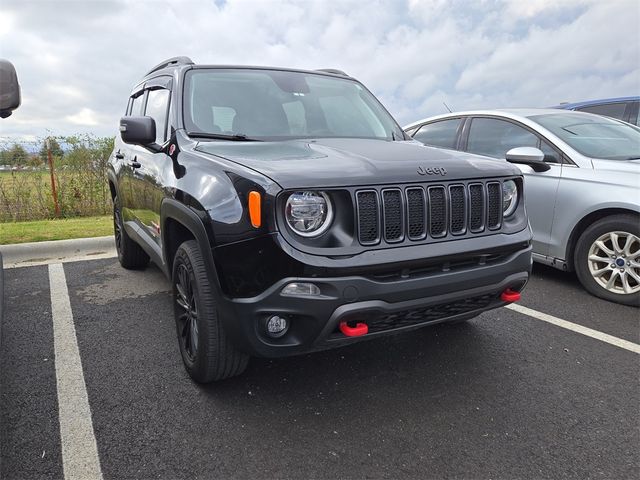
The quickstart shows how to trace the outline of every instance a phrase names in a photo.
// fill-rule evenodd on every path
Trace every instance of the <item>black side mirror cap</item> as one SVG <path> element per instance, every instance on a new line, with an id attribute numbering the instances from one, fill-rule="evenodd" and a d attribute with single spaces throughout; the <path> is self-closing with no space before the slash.
<path id="1" fill-rule="evenodd" d="M 529 166 L 536 172 L 541 172 L 548 171 L 551 167 L 546 163 L 544 161 L 544 155 L 542 151 L 534 147 L 519 147 L 509 150 L 505 155 L 505 157 L 508 162 L 516 164 L 524 164 Z"/>
<path id="2" fill-rule="evenodd" d="M 17 109 L 21 103 L 21 92 L 17 77 L 16 71 L 12 63 L 4 59 L 0 59 L 0 118 L 6 118 L 12 114 L 13 110 Z"/>
<path id="3" fill-rule="evenodd" d="M 160 151 L 161 147 L 155 142 L 156 138 L 156 128 L 155 121 L 152 117 L 144 116 L 125 116 L 120 119 L 120 124 L 119 128 L 121 137 L 124 142 L 128 144 L 139 145 L 155 152 Z"/>

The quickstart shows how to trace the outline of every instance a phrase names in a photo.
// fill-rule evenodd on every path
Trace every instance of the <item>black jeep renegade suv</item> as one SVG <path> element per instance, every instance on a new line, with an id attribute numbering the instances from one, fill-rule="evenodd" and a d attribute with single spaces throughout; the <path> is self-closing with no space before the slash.
<path id="1" fill-rule="evenodd" d="M 309 71 L 258 67 L 194 65 L 187 57 L 176 57 L 154 67 L 132 91 L 110 162 L 108 179 L 113 199 L 115 236 L 120 263 L 126 268 L 143 268 L 151 258 L 172 281 L 178 342 L 187 372 L 198 382 L 211 382 L 242 373 L 251 355 L 272 357 L 303 353 L 444 321 L 462 321 L 517 299 L 529 276 L 531 265 L 530 233 L 523 201 L 523 181 L 519 169 L 508 163 L 467 154 L 430 148 L 410 140 L 376 98 L 358 81 L 337 70 Z"/>

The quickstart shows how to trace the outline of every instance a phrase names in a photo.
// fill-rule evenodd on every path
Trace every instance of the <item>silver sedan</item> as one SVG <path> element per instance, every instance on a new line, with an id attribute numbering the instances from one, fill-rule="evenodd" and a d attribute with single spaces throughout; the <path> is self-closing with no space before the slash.
<path id="1" fill-rule="evenodd" d="M 518 164 L 525 175 L 526 206 L 534 235 L 534 260 L 567 271 L 575 271 L 582 285 L 593 294 L 611 301 L 631 305 L 640 305 L 640 129 L 627 123 L 592 114 L 545 109 L 511 109 L 457 112 L 421 120 L 404 127 L 407 133 L 425 145 L 468 152 L 506 160 Z"/>

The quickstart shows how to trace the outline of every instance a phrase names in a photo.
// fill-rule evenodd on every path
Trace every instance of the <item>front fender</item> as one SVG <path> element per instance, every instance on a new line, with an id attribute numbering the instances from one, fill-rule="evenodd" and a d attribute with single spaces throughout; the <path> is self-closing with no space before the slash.
<path id="1" fill-rule="evenodd" d="M 170 235 L 175 234 L 175 230 L 169 227 L 169 223 L 173 221 L 178 223 L 181 227 L 187 230 L 196 241 L 201 251 L 207 267 L 207 272 L 215 272 L 215 268 L 212 256 L 213 237 L 211 233 L 207 231 L 205 214 L 194 209 L 174 199 L 166 198 L 162 201 L 160 217 L 161 227 L 163 264 L 167 265 L 167 273 L 170 278 L 173 258 L 172 252 L 176 250 L 178 246 L 176 243 L 177 238 L 173 239 Z M 217 274 L 214 278 L 209 279 L 218 283 Z"/>
<path id="2" fill-rule="evenodd" d="M 180 155 L 177 160 L 187 173 L 175 181 L 173 197 L 185 204 L 201 210 L 206 214 L 205 224 L 210 221 L 212 231 L 215 237 L 215 246 L 257 237 L 275 231 L 275 219 L 273 214 L 276 194 L 281 190 L 274 182 L 254 171 L 213 156 L 203 156 L 185 152 Z M 258 191 L 262 198 L 262 225 L 258 228 L 253 227 L 248 214 L 248 194 L 252 191 Z"/>

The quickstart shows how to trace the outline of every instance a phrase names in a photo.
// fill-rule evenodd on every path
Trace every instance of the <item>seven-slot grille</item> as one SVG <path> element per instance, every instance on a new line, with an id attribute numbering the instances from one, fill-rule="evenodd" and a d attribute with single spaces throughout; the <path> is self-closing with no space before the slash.
<path id="1" fill-rule="evenodd" d="M 467 233 L 480 233 L 490 230 L 498 230 L 502 224 L 502 189 L 499 181 L 491 181 L 484 183 L 479 183 L 426 186 L 414 186 L 403 189 L 395 187 L 389 188 L 362 190 L 356 193 L 357 221 L 359 242 L 364 245 L 373 245 L 383 241 L 389 243 L 400 242 L 407 238 L 414 241 L 430 238 L 438 239 L 451 235 L 463 235 Z"/>

